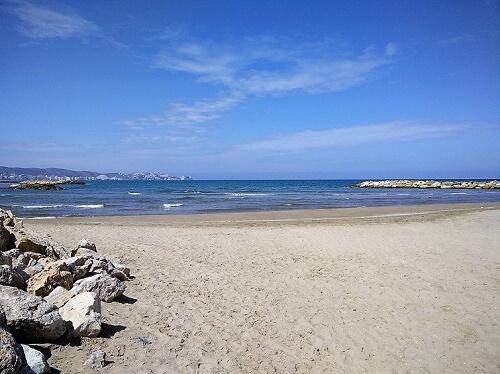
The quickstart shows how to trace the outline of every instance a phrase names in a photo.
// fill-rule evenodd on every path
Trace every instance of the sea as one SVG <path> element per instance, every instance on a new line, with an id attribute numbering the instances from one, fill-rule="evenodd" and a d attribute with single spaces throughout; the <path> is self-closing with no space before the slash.
<path id="1" fill-rule="evenodd" d="M 106 181 L 90 181 L 83 185 L 64 185 L 63 190 L 49 191 L 13 190 L 5 183 L 0 183 L 0 208 L 12 210 L 18 217 L 43 219 L 70 216 L 157 215 L 280 210 L 330 208 L 361 207 L 396 205 L 459 203 L 477 203 L 500 202 L 500 190 L 416 189 L 359 189 L 350 187 L 360 180 L 200 180 L 178 181 L 119 181 L 110 180 Z"/>

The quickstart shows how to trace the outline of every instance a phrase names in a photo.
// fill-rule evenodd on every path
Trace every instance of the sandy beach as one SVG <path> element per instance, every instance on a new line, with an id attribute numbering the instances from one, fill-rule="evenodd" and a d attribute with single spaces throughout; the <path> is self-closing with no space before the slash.
<path id="1" fill-rule="evenodd" d="M 494 373 L 500 371 L 500 204 L 439 205 L 173 216 L 66 218 L 46 220 L 26 220 L 24 225 L 48 234 L 70 248 L 83 237 L 94 241 L 102 254 L 122 261 L 130 267 L 135 278 L 127 283 L 126 297 L 121 302 L 103 303 L 104 326 L 100 338 L 82 339 L 81 346 L 52 346 L 51 366 L 65 373 L 89 372 L 81 366 L 94 348 L 103 348 L 109 361 L 103 371 L 111 373 L 432 373 Z"/>

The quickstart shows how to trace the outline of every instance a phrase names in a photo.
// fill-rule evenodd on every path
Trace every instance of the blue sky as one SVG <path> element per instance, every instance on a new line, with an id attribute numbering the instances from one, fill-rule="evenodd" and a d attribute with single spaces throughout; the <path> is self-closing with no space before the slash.
<path id="1" fill-rule="evenodd" d="M 22 1 L 0 0 L 0 164 L 8 166 L 57 167 L 103 171 L 160 171 L 202 178 L 277 178 L 500 177 L 500 2 L 491 0 L 449 1 L 184 1 Z"/>

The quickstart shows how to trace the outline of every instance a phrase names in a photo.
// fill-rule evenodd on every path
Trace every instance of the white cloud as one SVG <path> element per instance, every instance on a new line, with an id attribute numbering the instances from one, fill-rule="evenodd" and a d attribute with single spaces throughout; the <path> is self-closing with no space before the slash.
<path id="1" fill-rule="evenodd" d="M 385 50 L 387 56 L 393 56 L 397 54 L 397 45 L 394 43 L 391 42 L 387 44 Z"/>
<path id="2" fill-rule="evenodd" d="M 391 62 L 391 58 L 396 52 L 396 45 L 392 43 L 387 44 L 385 53 L 375 53 L 371 48 L 354 55 L 348 55 L 340 52 L 329 43 L 301 43 L 285 38 L 260 37 L 246 40 L 234 45 L 227 45 L 208 43 L 182 43 L 165 48 L 155 59 L 154 66 L 162 69 L 187 73 L 197 76 L 202 81 L 216 84 L 247 94 L 280 94 L 298 91 L 311 93 L 341 91 L 359 84 L 367 79 L 370 73 Z"/>
<path id="3" fill-rule="evenodd" d="M 140 128 L 154 126 L 171 126 L 185 128 L 190 128 L 201 123 L 219 118 L 222 113 L 231 109 L 242 100 L 242 96 L 233 93 L 232 95 L 218 98 L 213 100 L 199 100 L 190 105 L 182 103 L 175 103 L 171 104 L 166 112 L 162 114 L 122 121 L 121 124 L 134 128 Z"/>
<path id="4" fill-rule="evenodd" d="M 478 39 L 473 35 L 466 33 L 445 39 L 442 39 L 437 41 L 438 46 L 444 46 L 461 44 L 474 42 Z"/>
<path id="5" fill-rule="evenodd" d="M 19 31 L 29 38 L 36 39 L 54 38 L 63 39 L 96 35 L 100 32 L 99 27 L 93 23 L 74 13 L 64 12 L 57 11 L 37 4 L 24 1 L 14 1 L 8 8 L 9 12 L 17 17 L 21 22 L 19 27 Z"/>
<path id="6" fill-rule="evenodd" d="M 338 47 L 330 42 L 305 43 L 286 38 L 259 37 L 245 39 L 237 43 L 229 44 L 205 42 L 189 42 L 179 43 L 169 39 L 169 47 L 164 49 L 154 60 L 154 66 L 166 70 L 186 73 L 196 76 L 200 81 L 221 87 L 231 94 L 214 99 L 196 101 L 192 104 L 177 103 L 171 104 L 166 113 L 122 121 L 122 124 L 135 128 L 141 128 L 147 126 L 173 126 L 188 127 L 219 118 L 222 113 L 231 109 L 249 96 L 275 95 L 299 92 L 309 94 L 342 91 L 363 83 L 374 71 L 391 62 L 391 58 L 396 52 L 396 45 L 390 42 L 383 53 L 376 53 L 371 47 L 355 55 L 340 52 Z"/>
<path id="7" fill-rule="evenodd" d="M 312 131 L 305 131 L 288 134 L 236 146 L 234 150 L 255 153 L 266 153 L 279 154 L 296 152 L 313 149 L 325 149 L 357 145 L 406 141 L 444 137 L 458 134 L 468 130 L 488 127 L 489 125 L 478 123 L 461 124 L 447 123 L 429 123 L 413 121 L 398 121 L 387 123 Z"/>

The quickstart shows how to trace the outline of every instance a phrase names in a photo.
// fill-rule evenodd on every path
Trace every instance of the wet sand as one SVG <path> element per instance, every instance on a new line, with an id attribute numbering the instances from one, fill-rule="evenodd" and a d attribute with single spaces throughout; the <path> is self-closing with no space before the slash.
<path id="1" fill-rule="evenodd" d="M 491 373 L 500 371 L 500 205 L 489 203 L 242 213 L 232 213 L 180 216 L 91 217 L 25 221 L 27 226 L 51 234 L 53 238 L 71 247 L 82 237 L 95 241 L 99 251 L 130 266 L 135 279 L 129 282 L 124 301 L 103 304 L 104 327 L 102 337 L 83 340 L 80 346 L 53 346 L 49 364 L 65 373 L 85 372 L 81 365 L 93 349 L 102 348 L 110 361 L 103 371 L 114 373 L 266 373 L 270 372 L 331 373 L 442 373 Z"/>

